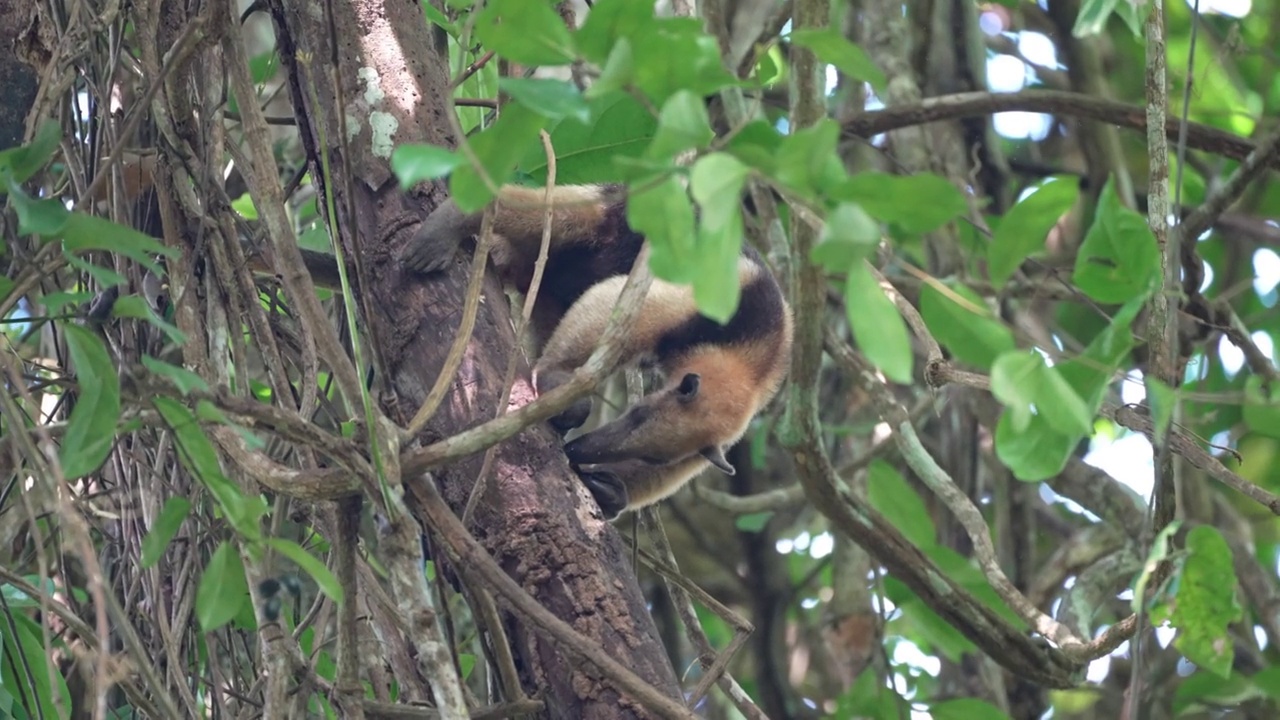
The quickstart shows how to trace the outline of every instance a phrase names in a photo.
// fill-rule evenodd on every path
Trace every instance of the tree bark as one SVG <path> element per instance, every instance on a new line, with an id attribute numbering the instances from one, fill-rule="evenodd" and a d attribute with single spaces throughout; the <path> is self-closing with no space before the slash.
<path id="1" fill-rule="evenodd" d="M 417 277 L 402 267 L 395 255 L 428 212 L 444 198 L 443 184 L 402 192 L 387 165 L 392 143 L 426 142 L 453 148 L 458 139 L 449 132 L 450 92 L 444 37 L 433 33 L 416 2 L 334 2 L 340 97 L 333 86 L 328 25 L 318 5 L 302 0 L 270 0 L 280 56 L 289 74 L 289 90 L 313 177 L 323 184 L 319 152 L 328 153 L 340 234 L 348 257 L 357 255 L 365 270 L 362 303 L 371 316 L 364 331 L 388 376 L 373 383 L 375 392 L 389 389 L 396 404 L 390 415 L 403 422 L 418 409 L 440 370 L 461 319 L 467 270 L 461 262 L 430 278 Z M 542 426 L 529 429 L 500 446 L 470 530 L 512 577 L 543 605 L 670 697 L 678 698 L 680 690 L 617 533 L 601 521 L 590 497 L 568 467 L 557 438 Z M 495 415 L 508 354 L 518 350 L 506 301 L 493 273 L 488 275 L 472 341 L 447 398 L 422 439 L 440 439 Z M 511 618 L 513 652 L 527 690 L 542 687 L 549 717 L 645 717 L 644 710 L 605 685 L 591 667 L 577 662 Z M 443 496 L 460 516 L 483 460 L 479 454 L 434 473 Z M 526 367 L 522 365 L 512 402 L 531 400 Z M 430 478 L 406 478 L 406 492 Z M 310 53 L 310 63 L 298 62 L 299 53 Z M 322 122 L 327 146 L 320 148 Z M 339 100 L 346 125 L 339 124 Z"/>

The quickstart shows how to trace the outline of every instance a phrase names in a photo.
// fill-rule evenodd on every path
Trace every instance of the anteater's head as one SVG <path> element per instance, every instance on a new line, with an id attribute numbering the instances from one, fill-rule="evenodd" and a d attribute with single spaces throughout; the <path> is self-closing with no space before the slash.
<path id="1" fill-rule="evenodd" d="M 758 408 L 760 393 L 745 363 L 730 350 L 715 348 L 696 354 L 671 373 L 667 384 L 661 389 L 646 396 L 613 421 L 568 443 L 564 450 L 571 462 L 582 465 L 634 460 L 660 465 L 676 462 L 699 454 L 726 473 L 733 474 L 733 468 L 724 458 L 723 452 L 741 437 Z"/>

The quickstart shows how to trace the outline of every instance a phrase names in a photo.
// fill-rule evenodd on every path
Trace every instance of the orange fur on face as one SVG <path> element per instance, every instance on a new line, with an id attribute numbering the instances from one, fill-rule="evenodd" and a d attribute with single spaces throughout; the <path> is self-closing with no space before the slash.
<path id="1" fill-rule="evenodd" d="M 616 420 L 574 440 L 565 448 L 572 460 L 583 463 L 605 463 L 638 459 L 657 466 L 682 461 L 710 450 L 721 451 L 740 440 L 753 416 L 776 393 L 776 384 L 761 382 L 761 368 L 752 366 L 745 356 L 732 347 L 705 346 L 694 350 L 675 364 L 664 387 L 642 399 Z M 697 392 L 691 399 L 680 390 L 690 376 L 696 376 Z"/>

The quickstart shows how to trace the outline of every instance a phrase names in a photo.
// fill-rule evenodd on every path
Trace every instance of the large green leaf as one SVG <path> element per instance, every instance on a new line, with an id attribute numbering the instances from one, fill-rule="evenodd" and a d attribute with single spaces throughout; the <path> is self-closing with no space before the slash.
<path id="1" fill-rule="evenodd" d="M 936 529 L 928 509 L 920 496 L 892 466 L 882 460 L 874 460 L 868 468 L 867 492 L 869 502 L 895 527 L 917 547 L 928 548 L 936 543 Z"/>
<path id="2" fill-rule="evenodd" d="M 996 456 L 1008 467 L 1017 479 L 1028 482 L 1039 482 L 1057 475 L 1063 468 L 1078 444 L 1081 436 L 1072 436 L 1056 431 L 1042 415 L 1032 416 L 1028 424 L 1020 430 L 1015 424 L 1010 411 L 1006 409 L 998 422 L 995 438 Z"/>
<path id="3" fill-rule="evenodd" d="M 694 211 L 687 192 L 673 175 L 658 183 L 645 183 L 639 186 L 632 186 L 628 199 L 627 216 L 629 225 L 648 239 L 651 249 L 650 266 L 656 277 L 674 283 L 688 284 L 693 281 L 698 263 Z"/>
<path id="4" fill-rule="evenodd" d="M 232 544 L 223 541 L 216 549 L 198 583 L 195 610 L 202 632 L 212 632 L 233 619 L 249 600 L 248 586 L 241 558 Z"/>
<path id="5" fill-rule="evenodd" d="M 445 177 L 463 163 L 463 158 L 458 154 L 445 148 L 424 144 L 406 144 L 398 147 L 393 151 L 390 162 L 392 171 L 398 179 L 402 189 L 407 189 L 421 182 Z"/>
<path id="6" fill-rule="evenodd" d="M 881 239 L 881 227 L 858 203 L 842 202 L 829 212 L 818 244 L 810 251 L 810 260 L 833 272 L 842 272 L 870 257 L 875 251 Z"/>
<path id="7" fill-rule="evenodd" d="M 0 178 L 5 181 L 0 183 L 0 189 L 8 189 L 27 180 L 41 170 L 52 157 L 58 146 L 61 135 L 61 128 L 57 122 L 50 120 L 44 120 L 40 124 L 31 143 L 21 146 L 8 148 L 0 152 Z"/>
<path id="8" fill-rule="evenodd" d="M 930 172 L 904 176 L 873 172 L 856 173 L 832 194 L 837 197 L 856 201 L 871 215 L 884 222 L 893 224 L 910 233 L 923 233 L 933 230 L 962 215 L 967 211 L 967 203 L 962 193 L 946 179 Z"/>
<path id="9" fill-rule="evenodd" d="M 816 199 L 824 196 L 827 192 L 841 188 L 845 183 L 847 174 L 836 150 L 836 144 L 840 131 L 838 125 L 829 119 L 825 119 L 816 124 L 786 136 L 782 141 L 777 152 L 775 180 L 802 197 Z"/>
<path id="10" fill-rule="evenodd" d="M 869 83 L 879 95 L 887 90 L 887 80 L 885 74 L 862 48 L 850 41 L 834 29 L 807 29 L 793 31 L 789 37 L 793 43 L 811 50 L 823 62 L 833 65 L 847 77 Z"/>
<path id="11" fill-rule="evenodd" d="M 554 121 L 570 117 L 584 123 L 590 120 L 590 109 L 582 94 L 573 83 L 561 80 L 532 78 L 499 78 L 499 88 L 514 99 L 534 112 Z"/>
<path id="12" fill-rule="evenodd" d="M 727 153 L 714 153 L 699 159 L 692 168 L 690 191 L 700 207 L 696 272 L 693 282 L 695 302 L 700 313 L 723 324 L 728 322 L 737 309 L 740 297 L 739 266 L 743 235 L 743 221 L 741 213 L 741 195 L 749 169 Z"/>
<path id="13" fill-rule="evenodd" d="M 621 90 L 588 99 L 590 118 L 586 123 L 570 117 L 552 125 L 549 131 L 557 162 L 557 185 L 616 182 L 620 178 L 618 161 L 639 157 L 653 139 L 657 125 L 657 119 L 633 97 Z M 545 183 L 547 164 L 546 154 L 539 143 L 528 149 L 520 163 L 519 170 L 530 176 L 535 183 Z"/>
<path id="14" fill-rule="evenodd" d="M 296 543 L 292 541 L 278 538 L 269 538 L 268 544 L 294 562 L 316 581 L 321 591 L 336 603 L 342 603 L 344 595 L 342 587 L 335 576 L 324 563 L 313 556 Z"/>
<path id="15" fill-rule="evenodd" d="M 507 106 L 494 124 L 477 135 L 470 141 L 470 147 L 493 186 L 487 185 L 472 162 L 465 162 L 452 173 L 450 187 L 451 197 L 462 211 L 471 212 L 482 209 L 493 199 L 495 191 L 509 179 L 520 159 L 536 141 L 547 120 L 517 102 Z"/>
<path id="16" fill-rule="evenodd" d="M 474 33 L 481 43 L 501 56 L 518 63 L 533 66 L 566 65 L 574 60 L 573 44 L 568 30 L 562 20 L 547 0 L 487 0 L 482 10 L 475 15 Z"/>
<path id="17" fill-rule="evenodd" d="M 114 366 L 102 340 L 90 331 L 76 325 L 64 324 L 63 328 L 75 371 L 78 394 L 60 449 L 60 461 L 64 475 L 69 479 L 81 477 L 93 472 L 105 461 L 114 443 L 116 427 L 120 417 L 120 385 Z"/>
<path id="18" fill-rule="evenodd" d="M 1084 401 L 1056 369 L 1049 367 L 1037 352 L 1011 351 L 1000 355 L 991 366 L 991 387 L 993 395 L 1009 408 L 1014 429 L 1024 432 L 1029 426 L 1033 415 L 1043 418 L 1052 429 L 1065 435 L 1081 436 L 1092 431 L 1093 414 Z"/>
<path id="19" fill-rule="evenodd" d="M 1121 204 L 1113 182 L 1108 182 L 1099 200 L 1096 216 L 1077 255 L 1073 280 L 1082 291 L 1098 302 L 1120 304 L 1125 303 L 1132 299 L 1149 295 L 1156 285 L 1161 271 L 1159 251 L 1145 218 Z"/>
<path id="20" fill-rule="evenodd" d="M 859 348 L 864 355 L 892 381 L 904 384 L 911 384 L 914 358 L 910 337 L 906 325 L 894 304 L 885 293 L 865 263 L 854 263 L 848 272 L 845 289 L 846 313 Z"/>
<path id="21" fill-rule="evenodd" d="M 960 361 L 986 370 L 990 368 L 996 357 L 1015 348 L 1016 344 L 1011 331 L 997 319 L 982 298 L 964 285 L 948 284 L 946 293 L 928 282 L 921 288 L 920 305 L 921 315 L 934 337 Z"/>
<path id="22" fill-rule="evenodd" d="M 660 113 L 657 129 L 652 142 L 645 152 L 645 158 L 661 161 L 667 160 L 686 150 L 705 147 L 714 136 L 704 101 L 701 97 L 686 91 L 681 91 L 672 95 L 664 104 Z"/>
<path id="23" fill-rule="evenodd" d="M 254 541 L 261 537 L 261 530 L 257 521 L 266 511 L 265 503 L 260 496 L 247 496 L 223 474 L 216 451 L 192 412 L 185 406 L 171 398 L 160 396 L 152 401 L 161 416 L 173 431 L 180 451 L 179 457 L 183 464 L 212 494 L 232 527 L 241 535 Z"/>
<path id="24" fill-rule="evenodd" d="M 1168 621 L 1178 630 L 1173 644 L 1185 656 L 1199 666 L 1224 678 L 1230 676 L 1234 659 L 1233 640 L 1228 627 L 1239 620 L 1243 613 L 1235 598 L 1236 579 L 1231 549 L 1218 531 L 1210 525 L 1198 525 L 1190 530 L 1186 539 L 1186 555 L 1176 582 L 1176 596 L 1156 605 L 1151 612 L 1153 624 Z"/>
<path id="25" fill-rule="evenodd" d="M 150 568 L 156 564 L 187 516 L 191 507 L 190 501 L 183 497 L 169 497 L 164 506 L 141 543 L 141 567 Z"/>
<path id="26" fill-rule="evenodd" d="M 1256 375 L 1250 375 L 1245 381 L 1245 395 L 1243 409 L 1243 417 L 1246 424 L 1253 431 L 1267 436 L 1280 438 L 1280 387 L 1273 384 L 1268 390 L 1265 379 Z"/>
<path id="27" fill-rule="evenodd" d="M 1053 177 L 1038 187 L 1034 192 L 1017 203 L 1003 216 L 997 226 L 987 254 L 989 275 L 993 284 L 999 287 L 1004 285 L 1025 259 L 1043 250 L 1046 236 L 1063 215 L 1076 203 L 1079 193 L 1078 183 L 1066 177 Z"/>

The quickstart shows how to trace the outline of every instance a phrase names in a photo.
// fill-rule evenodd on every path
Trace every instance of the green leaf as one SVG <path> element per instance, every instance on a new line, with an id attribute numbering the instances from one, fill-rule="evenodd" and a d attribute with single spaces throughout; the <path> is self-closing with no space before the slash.
<path id="1" fill-rule="evenodd" d="M 887 90 L 887 80 L 885 75 L 863 49 L 848 40 L 833 29 L 820 30 L 795 30 L 790 35 L 791 41 L 814 52 L 824 62 L 833 65 L 842 73 L 850 78 L 867 82 L 881 95 Z"/>
<path id="2" fill-rule="evenodd" d="M 1183 655 L 1200 667 L 1223 678 L 1231 676 L 1234 655 L 1233 642 L 1229 627 L 1244 615 L 1235 597 L 1236 580 L 1231 549 L 1218 531 L 1210 525 L 1198 525 L 1190 530 L 1186 539 L 1187 552 L 1177 584 L 1176 601 L 1152 611 L 1152 622 L 1156 623 L 1166 619 L 1178 630 L 1173 644 Z"/>
<path id="3" fill-rule="evenodd" d="M 70 252 L 79 252 L 87 250 L 103 250 L 124 255 L 160 276 L 164 275 L 164 270 L 152 259 L 156 254 L 175 258 L 180 254 L 176 249 L 167 247 L 154 238 L 126 226 L 101 218 L 78 212 L 72 214 L 61 233 L 65 249 Z"/>
<path id="4" fill-rule="evenodd" d="M 1084 0 L 1080 7 L 1072 32 L 1073 37 L 1084 38 L 1101 33 L 1105 27 L 1106 22 L 1118 4 L 1120 0 Z"/>
<path id="5" fill-rule="evenodd" d="M 36 200 L 27 195 L 17 184 L 12 184 L 9 189 L 9 194 L 19 220 L 18 233 L 22 235 L 34 234 L 45 236 L 57 236 L 62 232 L 71 218 L 71 214 L 60 199 L 50 199 Z"/>
<path id="6" fill-rule="evenodd" d="M 770 176 L 775 173 L 784 137 L 774 126 L 763 120 L 755 120 L 746 124 L 736 133 L 727 139 L 724 150 L 732 154 L 742 162 Z"/>
<path id="7" fill-rule="evenodd" d="M 457 153 L 441 147 L 424 144 L 406 144 L 398 147 L 393 151 L 390 161 L 392 171 L 398 178 L 401 189 L 408 189 L 423 181 L 437 179 L 448 175 L 464 162 L 463 158 Z"/>
<path id="8" fill-rule="evenodd" d="M 998 223 L 987 253 L 988 273 L 995 287 L 1003 287 L 1024 260 L 1033 255 L 1043 251 L 1046 236 L 1068 210 L 1076 203 L 1079 193 L 1078 183 L 1064 176 L 1056 176 L 1049 179 L 1032 193 L 1013 206 Z"/>
<path id="9" fill-rule="evenodd" d="M 862 172 L 854 175 L 832 194 L 837 197 L 856 201 L 872 216 L 886 223 L 893 223 L 909 233 L 920 234 L 934 230 L 967 213 L 967 203 L 962 193 L 946 179 L 933 173 L 922 173 L 906 176 L 875 172 Z"/>
<path id="10" fill-rule="evenodd" d="M 705 98 L 738 81 L 723 67 L 718 44 L 715 38 L 705 32 L 700 19 L 686 18 L 663 18 L 649 22 L 629 35 L 628 39 L 634 83 L 657 106 L 663 105 L 670 96 L 681 91 L 687 91 Z M 609 65 L 615 60 L 611 54 Z M 608 72 L 602 72 L 602 81 Z"/>
<path id="11" fill-rule="evenodd" d="M 539 132 L 547 120 L 519 103 L 507 106 L 494 124 L 470 140 L 470 147 L 493 184 L 492 188 L 485 184 L 476 168 L 469 162 L 460 165 L 452 174 L 450 188 L 452 198 L 461 210 L 468 212 L 480 210 L 494 197 L 494 193 L 511 175 L 517 163 L 531 145 L 537 140 Z M 529 0 L 532 6 L 541 0 Z"/>
<path id="12" fill-rule="evenodd" d="M 127 284 L 127 279 L 121 274 L 110 268 L 94 264 L 66 253 L 65 257 L 71 266 L 89 275 L 102 287 L 108 288 Z"/>
<path id="13" fill-rule="evenodd" d="M 169 497 L 141 544 L 141 565 L 143 569 L 153 567 L 159 560 L 190 511 L 191 505 L 190 501 L 183 497 Z"/>
<path id="14" fill-rule="evenodd" d="M 446 31 L 451 38 L 457 38 L 458 34 L 457 26 L 449 20 L 447 16 L 438 9 L 431 2 L 421 2 L 420 5 L 428 21 Z"/>
<path id="15" fill-rule="evenodd" d="M 240 534 L 250 540 L 258 540 L 262 534 L 257 520 L 266 512 L 266 506 L 260 496 L 246 497 L 222 472 L 215 449 L 205 433 L 199 426 L 193 413 L 185 406 L 171 398 L 160 396 L 151 401 L 174 433 L 181 463 L 208 489 L 232 527 Z"/>
<path id="16" fill-rule="evenodd" d="M 1198 671 L 1185 678 L 1181 679 L 1174 693 L 1171 717 L 1185 717 L 1192 712 L 1208 710 L 1212 707 L 1233 707 L 1264 696 L 1252 679 L 1237 674 L 1225 679 L 1208 672 Z"/>
<path id="17" fill-rule="evenodd" d="M 654 19 L 654 7 L 652 3 L 629 0 L 598 0 L 593 5 L 581 27 L 574 35 L 575 45 L 583 58 L 593 63 L 602 64 L 609 59 L 619 40 L 645 31 Z"/>
<path id="18" fill-rule="evenodd" d="M 585 93 L 588 98 L 598 98 L 612 93 L 631 89 L 634 83 L 636 62 L 631 41 L 625 37 L 619 39 L 614 45 L 595 83 L 588 87 Z"/>
<path id="19" fill-rule="evenodd" d="M 738 530 L 749 533 L 757 533 L 763 530 L 775 513 L 772 511 L 764 511 L 766 512 L 752 513 L 738 516 L 735 520 L 735 526 Z"/>
<path id="20" fill-rule="evenodd" d="M 289 540 L 277 538 L 270 538 L 267 542 L 273 548 L 294 562 L 316 582 L 322 592 L 337 604 L 343 602 L 344 593 L 341 585 L 335 576 L 325 564 L 310 554 L 295 542 Z"/>
<path id="21" fill-rule="evenodd" d="M 964 654 L 975 651 L 975 646 L 952 625 L 940 617 L 926 605 L 908 588 L 894 577 L 888 575 L 884 580 L 885 594 L 902 613 L 898 618 L 890 621 L 891 631 L 910 638 L 923 648 L 927 648 L 953 662 L 958 662 Z M 875 674 L 863 672 L 863 676 Z"/>
<path id="22" fill-rule="evenodd" d="M 1149 0 L 1136 0 L 1132 2 L 1121 2 L 1117 0 L 1086 0 L 1082 5 L 1072 32 L 1074 37 L 1081 38 L 1101 34 L 1105 29 L 1107 21 L 1113 12 L 1123 20 L 1135 38 L 1141 38 L 1143 34 L 1143 19 L 1148 11 Z"/>
<path id="23" fill-rule="evenodd" d="M 61 136 L 61 127 L 57 122 L 47 119 L 40 123 L 31 143 L 22 146 L 9 148 L 0 153 L 0 177 L 11 181 L 15 184 L 23 183 L 42 169 L 49 161 L 58 147 Z M 12 188 L 9 182 L 0 185 Z"/>
<path id="24" fill-rule="evenodd" d="M 849 268 L 845 289 L 845 300 L 848 319 L 860 351 L 891 380 L 903 384 L 911 384 L 914 358 L 910 339 L 905 323 L 894 304 L 887 296 L 864 262 Z"/>
<path id="25" fill-rule="evenodd" d="M 1082 436 L 1092 431 L 1092 413 L 1072 387 L 1062 377 L 1055 368 L 1050 368 L 1038 353 L 1014 350 L 1000 355 L 991 366 L 991 386 L 993 395 L 1009 408 L 1013 429 L 1022 432 L 1029 428 L 1033 415 L 1044 418 L 1050 428 L 1064 435 Z"/>
<path id="26" fill-rule="evenodd" d="M 212 632 L 232 620 L 249 600 L 248 587 L 241 558 L 230 543 L 223 541 L 214 552 L 199 582 L 196 600 L 196 613 L 202 632 Z"/>
<path id="27" fill-rule="evenodd" d="M 874 253 L 881 239 L 881 227 L 858 203 L 842 202 L 828 214 L 819 242 L 810 252 L 810 260 L 832 272 L 842 272 L 869 257 Z"/>
<path id="28" fill-rule="evenodd" d="M 586 124 L 570 117 L 556 124 L 549 131 L 557 162 L 557 185 L 618 182 L 617 161 L 640 157 L 654 137 L 658 121 L 637 100 L 624 92 L 616 91 L 589 99 L 590 122 Z M 539 144 L 529 149 L 520 164 L 520 171 L 529 175 L 535 183 L 545 183 L 547 162 L 544 150 Z"/>
<path id="29" fill-rule="evenodd" d="M 147 355 L 142 355 L 141 364 L 151 372 L 164 377 L 174 383 L 183 395 L 189 394 L 192 390 L 209 391 L 209 386 L 199 375 L 184 368 L 167 363 Z"/>
<path id="30" fill-rule="evenodd" d="M 1017 479 L 1027 482 L 1039 482 L 1055 476 L 1061 471 L 1076 448 L 1081 437 L 1067 435 L 1054 430 L 1043 416 L 1033 416 L 1025 428 L 1019 429 L 1014 425 L 1010 410 L 1006 409 L 998 422 L 995 439 L 997 457 L 1008 467 Z"/>
<path id="31" fill-rule="evenodd" d="M 820 198 L 830 189 L 842 187 L 848 177 L 836 149 L 836 143 L 840 132 L 838 124 L 829 119 L 824 119 L 817 124 L 786 136 L 780 144 L 777 154 L 775 180 L 806 198 Z"/>
<path id="32" fill-rule="evenodd" d="M 469 676 L 473 670 L 477 659 L 475 655 L 467 653 L 458 653 L 458 663 L 461 678 L 465 681 Z"/>
<path id="33" fill-rule="evenodd" d="M 1280 438 L 1280 387 L 1273 385 L 1268 390 L 1265 379 L 1257 375 L 1251 375 L 1246 379 L 1243 412 L 1244 421 L 1250 430 L 1266 436 Z"/>
<path id="34" fill-rule="evenodd" d="M 74 707 L 65 680 L 59 672 L 47 672 L 49 654 L 54 648 L 46 648 L 42 641 L 42 628 L 25 615 L 17 613 L 6 613 L 6 622 L 0 624 L 0 642 L 3 652 L 0 656 L 0 677 L 11 693 L 23 698 L 26 705 L 34 709 L 37 705 L 45 711 L 41 718 L 47 717 L 65 720 L 71 717 L 70 709 Z M 22 717 L 33 718 L 22 705 L 14 708 L 23 712 Z"/>
<path id="35" fill-rule="evenodd" d="M 1167 525 L 1157 534 L 1148 551 L 1147 558 L 1142 570 L 1135 581 L 1130 605 L 1135 613 L 1141 613 L 1147 605 L 1146 587 L 1162 561 L 1171 555 L 1170 540 L 1181 526 L 1181 520 L 1174 520 Z"/>
<path id="36" fill-rule="evenodd" d="M 922 286 L 920 298 L 921 315 L 934 337 L 960 361 L 988 371 L 997 357 L 1016 348 L 1016 343 L 1011 331 L 995 316 L 981 297 L 967 287 L 959 284 L 947 284 L 947 292 L 943 292 L 932 281 Z"/>
<path id="37" fill-rule="evenodd" d="M 698 160 L 692 168 L 690 190 L 700 209 L 698 243 L 696 250 L 698 265 L 693 281 L 695 304 L 701 314 L 722 324 L 727 323 L 737 310 L 740 297 L 739 263 L 744 232 L 741 211 L 741 194 L 749 169 L 727 153 L 714 153 Z"/>
<path id="38" fill-rule="evenodd" d="M 1032 385 L 1035 375 L 1043 365 L 1043 359 L 1035 353 L 1012 351 L 999 356 L 992 365 L 990 381 L 992 395 L 1008 408 L 1006 415 L 1010 417 L 1014 429 L 1024 431 L 1028 428 L 1034 415 L 1031 409 L 1037 396 Z"/>
<path id="39" fill-rule="evenodd" d="M 63 324 L 63 328 L 75 371 L 78 394 L 60 450 L 60 463 L 65 477 L 69 479 L 85 476 L 96 470 L 106 460 L 114 443 L 116 425 L 120 416 L 120 390 L 118 377 L 103 342 L 91 332 L 77 325 Z"/>
<path id="40" fill-rule="evenodd" d="M 651 245 L 650 266 L 656 277 L 677 284 L 691 283 L 696 272 L 695 220 L 694 213 L 688 194 L 675 177 L 670 177 L 656 184 L 632 185 L 628 198 L 627 215 L 628 224 L 637 232 L 645 236 Z"/>
<path id="41" fill-rule="evenodd" d="M 1121 304 L 1137 297 L 1145 297 L 1154 289 L 1160 273 L 1160 258 L 1155 239 L 1141 215 L 1121 205 L 1113 183 L 1109 181 L 1100 198 L 1096 216 L 1077 255 L 1073 278 L 1074 284 L 1097 302 Z"/>
<path id="42" fill-rule="evenodd" d="M 1090 414 L 1095 414 L 1100 407 L 1113 376 L 1127 356 L 1133 344 L 1133 337 L 1130 330 L 1132 322 L 1144 303 L 1144 299 L 1138 298 L 1129 302 L 1117 312 L 1112 321 L 1104 331 L 1095 336 L 1081 355 L 1057 366 L 1061 375 L 1085 402 Z"/>
<path id="43" fill-rule="evenodd" d="M 169 340 L 177 346 L 186 343 L 186 335 L 177 327 L 161 318 L 150 305 L 141 295 L 132 294 L 119 297 L 112 307 L 112 314 L 116 317 L 125 317 L 142 319 L 147 321 L 165 333 Z"/>
<path id="44" fill-rule="evenodd" d="M 663 106 L 660 113 L 656 133 L 651 144 L 644 154 L 646 158 L 657 160 L 666 160 L 685 150 L 705 147 L 714 136 L 704 101 L 701 97 L 687 91 L 681 91 L 672 95 Z"/>
<path id="45" fill-rule="evenodd" d="M 867 492 L 869 501 L 893 526 L 899 530 L 918 548 L 928 548 L 936 543 L 936 530 L 930 514 L 921 497 L 892 466 L 882 460 L 874 460 L 868 468 Z"/>
<path id="46" fill-rule="evenodd" d="M 895 720 L 910 717 L 910 705 L 893 689 L 880 682 L 878 672 L 863 672 L 845 692 L 838 697 L 831 718 L 873 718 L 877 720 Z"/>
<path id="47" fill-rule="evenodd" d="M 532 66 L 548 66 L 569 64 L 574 60 L 573 45 L 569 32 L 563 21 L 546 0 L 488 0 L 483 10 L 475 15 L 474 33 L 476 38 L 485 46 L 505 58 L 520 64 Z"/>
<path id="48" fill-rule="evenodd" d="M 590 109 L 582 94 L 572 82 L 549 79 L 503 77 L 499 79 L 499 89 L 536 113 L 553 120 L 572 118 L 584 123 L 590 121 Z"/>

